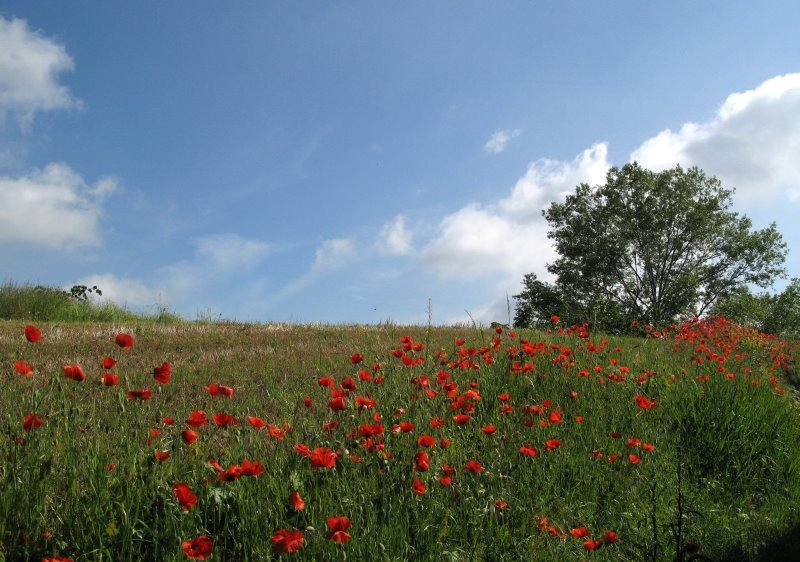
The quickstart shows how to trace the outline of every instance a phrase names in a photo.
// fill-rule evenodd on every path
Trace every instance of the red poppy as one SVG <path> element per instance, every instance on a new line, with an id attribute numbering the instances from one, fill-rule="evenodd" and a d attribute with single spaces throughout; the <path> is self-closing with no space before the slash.
<path id="1" fill-rule="evenodd" d="M 55 556 L 51 557 L 43 557 L 41 562 L 74 562 L 73 558 L 69 557 Z"/>
<path id="2" fill-rule="evenodd" d="M 569 534 L 577 538 L 582 538 L 588 536 L 589 532 L 588 528 L 586 527 L 577 527 L 579 528 L 574 528 L 569 531 Z"/>
<path id="3" fill-rule="evenodd" d="M 23 421 L 23 427 L 24 431 L 28 432 L 39 427 L 45 423 L 43 419 L 36 415 L 31 412 L 29 412 L 25 417 Z"/>
<path id="4" fill-rule="evenodd" d="M 104 373 L 101 378 L 102 384 L 106 386 L 114 386 L 119 384 L 119 375 L 112 373 Z"/>
<path id="5" fill-rule="evenodd" d="M 643 395 L 638 395 L 634 397 L 634 399 L 639 407 L 645 410 L 647 410 L 657 404 L 656 400 L 651 400 L 647 397 Z"/>
<path id="6" fill-rule="evenodd" d="M 332 388 L 335 386 L 335 382 L 332 378 L 325 376 L 326 377 L 321 377 L 318 381 L 319 386 Z"/>
<path id="7" fill-rule="evenodd" d="M 522 454 L 531 457 L 536 457 L 539 453 L 539 452 L 535 447 L 526 445 L 522 445 L 519 450 Z"/>
<path id="8" fill-rule="evenodd" d="M 201 410 L 196 410 L 189 413 L 186 424 L 191 427 L 197 428 L 207 424 L 207 415 L 205 411 Z"/>
<path id="9" fill-rule="evenodd" d="M 198 499 L 191 489 L 186 483 L 178 482 L 173 487 L 173 492 L 182 509 L 189 510 L 197 504 Z"/>
<path id="10" fill-rule="evenodd" d="M 498 509 L 502 509 L 500 510 L 507 508 L 509 504 L 503 500 L 499 499 L 495 499 L 495 507 Z"/>
<path id="11" fill-rule="evenodd" d="M 213 544 L 210 538 L 204 534 L 193 539 L 181 542 L 184 552 L 188 558 L 195 560 L 204 560 L 211 555 L 213 548 Z"/>
<path id="12" fill-rule="evenodd" d="M 24 333 L 27 340 L 32 343 L 39 341 L 42 337 L 41 331 L 37 328 L 31 325 L 26 325 L 24 328 Z"/>
<path id="13" fill-rule="evenodd" d="M 440 446 L 442 449 L 446 449 L 450 446 L 451 442 L 450 439 L 446 438 L 442 438 L 440 441 Z"/>
<path id="14" fill-rule="evenodd" d="M 237 425 L 237 421 L 233 415 L 225 413 L 216 413 L 212 414 L 212 418 L 215 423 L 218 427 L 222 427 L 233 426 Z"/>
<path id="15" fill-rule="evenodd" d="M 427 489 L 424 483 L 417 478 L 414 478 L 412 483 L 414 491 L 417 495 L 422 495 L 426 493 Z"/>
<path id="16" fill-rule="evenodd" d="M 165 425 L 174 425 L 175 421 L 174 418 L 164 416 L 161 421 Z"/>
<path id="17" fill-rule="evenodd" d="M 267 426 L 266 421 L 258 417 L 251 416 L 247 416 L 247 420 L 250 425 L 256 429 L 262 429 Z"/>
<path id="18" fill-rule="evenodd" d="M 154 367 L 153 372 L 155 380 L 161 384 L 166 384 L 169 382 L 171 375 L 171 367 L 168 362 L 164 362 L 161 366 Z"/>
<path id="19" fill-rule="evenodd" d="M 650 443 L 642 443 L 642 450 L 647 451 L 651 451 L 655 450 L 655 448 L 654 444 Z"/>
<path id="20" fill-rule="evenodd" d="M 559 316 L 554 314 L 554 315 L 551 316 L 551 322 L 555 323 L 556 324 L 560 322 L 560 318 Z"/>
<path id="21" fill-rule="evenodd" d="M 78 382 L 85 380 L 85 375 L 80 365 L 75 364 L 71 364 L 63 367 L 63 371 L 66 377 Z"/>
<path id="22" fill-rule="evenodd" d="M 111 357 L 105 356 L 103 359 L 102 364 L 102 368 L 106 369 L 110 369 L 114 367 L 117 363 L 115 359 Z"/>
<path id="23" fill-rule="evenodd" d="M 603 540 L 605 544 L 610 544 L 615 543 L 619 540 L 616 532 L 609 530 L 605 532 Z"/>
<path id="24" fill-rule="evenodd" d="M 142 400 L 142 401 L 151 399 L 152 391 L 149 387 L 144 389 L 131 390 L 127 392 L 127 397 L 132 400 Z"/>
<path id="25" fill-rule="evenodd" d="M 629 462 L 636 465 L 641 464 L 641 459 L 638 455 L 634 454 L 629 454 L 628 457 Z"/>
<path id="26" fill-rule="evenodd" d="M 301 497 L 298 491 L 295 490 L 290 493 L 288 501 L 291 507 L 296 511 L 303 511 L 305 508 L 305 502 Z"/>
<path id="27" fill-rule="evenodd" d="M 436 439 L 432 436 L 425 434 L 418 437 L 417 442 L 418 446 L 425 447 L 430 447 L 436 445 Z M 402 422 L 401 424 L 401 431 L 402 429 Z M 413 423 L 412 428 L 413 430 Z"/>
<path id="28" fill-rule="evenodd" d="M 230 387 L 216 384 L 212 384 L 205 387 L 211 396 L 217 397 L 220 396 L 225 396 L 231 399 L 234 393 L 234 389 Z"/>
<path id="29" fill-rule="evenodd" d="M 298 550 L 304 545 L 304 538 L 302 534 L 299 530 L 291 529 L 281 529 L 276 531 L 271 538 L 272 544 L 272 550 L 274 554 L 290 553 Z"/>
<path id="30" fill-rule="evenodd" d="M 494 434 L 497 430 L 497 428 L 493 425 L 487 425 L 482 428 L 482 432 L 485 434 L 490 435 Z"/>
<path id="31" fill-rule="evenodd" d="M 155 452 L 154 450 L 154 456 L 158 461 L 162 462 L 168 460 L 170 457 L 170 453 L 167 451 L 160 451 L 156 450 Z"/>
<path id="32" fill-rule="evenodd" d="M 194 443 L 198 438 L 198 433 L 192 430 L 188 429 L 182 431 L 181 436 L 183 441 L 186 445 L 190 445 Z"/>
<path id="33" fill-rule="evenodd" d="M 480 462 L 476 460 L 471 460 L 466 463 L 465 468 L 466 470 L 474 473 L 479 474 L 483 472 L 484 468 Z"/>
<path id="34" fill-rule="evenodd" d="M 423 472 L 428 470 L 430 466 L 429 455 L 424 451 L 418 451 L 415 456 L 415 470 L 419 472 Z"/>
<path id="35" fill-rule="evenodd" d="M 307 396 L 305 398 L 304 396 L 303 402 L 305 407 L 310 408 L 313 406 L 313 402 L 311 398 L 312 397 Z"/>
<path id="36" fill-rule="evenodd" d="M 471 420 L 471 417 L 465 414 L 458 414 L 453 417 L 453 419 L 457 425 L 463 425 L 467 423 Z"/>
<path id="37" fill-rule="evenodd" d="M 326 536 L 327 539 L 339 543 L 347 543 L 351 538 L 350 534 L 346 532 L 352 523 L 346 516 L 337 516 L 335 517 L 328 517 L 327 522 L 328 528 L 328 532 Z"/>
<path id="38" fill-rule="evenodd" d="M 562 442 L 558 439 L 550 439 L 546 441 L 546 449 L 549 451 L 557 449 L 561 446 Z"/>
<path id="39" fill-rule="evenodd" d="M 126 333 L 119 333 L 115 338 L 115 342 L 119 347 L 124 348 L 129 348 L 133 347 L 134 340 L 132 336 Z"/>
<path id="40" fill-rule="evenodd" d="M 365 408 L 369 409 L 374 407 L 376 403 L 376 400 L 365 397 L 360 396 L 356 396 L 355 401 L 358 407 L 358 410 L 361 411 Z"/>
<path id="41" fill-rule="evenodd" d="M 22 375 L 29 376 L 33 375 L 33 370 L 32 366 L 24 361 L 15 361 L 14 367 L 18 374 Z"/>
<path id="42" fill-rule="evenodd" d="M 346 403 L 344 397 L 338 396 L 329 401 L 329 407 L 334 411 L 340 411 L 346 408 Z"/>
<path id="43" fill-rule="evenodd" d="M 262 464 L 257 460 L 252 462 L 247 459 L 243 459 L 241 467 L 241 471 L 242 475 L 247 476 L 256 477 L 264 473 L 264 468 Z"/>
<path id="44" fill-rule="evenodd" d="M 353 364 L 357 364 L 363 362 L 364 358 L 363 354 L 358 353 L 354 353 L 351 357 L 351 363 Z"/>
<path id="45" fill-rule="evenodd" d="M 314 448 L 310 453 L 309 458 L 312 468 L 316 469 L 325 468 L 334 468 L 336 465 L 337 456 L 331 449 L 322 447 Z"/>
<path id="46" fill-rule="evenodd" d="M 583 543 L 584 548 L 591 551 L 599 549 L 603 545 L 603 541 L 598 539 L 593 540 L 589 539 Z"/>

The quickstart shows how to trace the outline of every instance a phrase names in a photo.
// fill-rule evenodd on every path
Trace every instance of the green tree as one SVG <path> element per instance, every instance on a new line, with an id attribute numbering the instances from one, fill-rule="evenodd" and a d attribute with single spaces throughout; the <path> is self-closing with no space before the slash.
<path id="1" fill-rule="evenodd" d="M 800 278 L 794 277 L 781 293 L 775 294 L 764 293 L 754 294 L 746 287 L 742 287 L 718 300 L 711 309 L 710 314 L 726 317 L 742 325 L 753 327 L 762 332 L 781 336 L 796 337 L 800 334 Z"/>
<path id="2" fill-rule="evenodd" d="M 582 321 L 592 322 L 596 327 L 620 329 L 633 319 L 662 325 L 683 314 L 704 314 L 717 301 L 747 285 L 770 286 L 776 277 L 784 275 L 786 246 L 774 223 L 762 230 L 753 230 L 751 220 L 730 210 L 732 191 L 723 188 L 720 181 L 696 168 L 685 170 L 679 167 L 656 173 L 631 162 L 621 168 L 611 168 L 604 185 L 594 187 L 581 183 L 563 203 L 554 203 L 542 213 L 550 225 L 550 236 L 560 257 L 547 268 L 557 278 L 554 284 L 535 288 L 536 298 L 525 292 L 515 296 L 520 321 L 534 314 L 519 309 L 535 309 L 543 300 L 539 297 L 549 291 L 560 296 L 560 301 L 570 312 L 584 314 Z"/>

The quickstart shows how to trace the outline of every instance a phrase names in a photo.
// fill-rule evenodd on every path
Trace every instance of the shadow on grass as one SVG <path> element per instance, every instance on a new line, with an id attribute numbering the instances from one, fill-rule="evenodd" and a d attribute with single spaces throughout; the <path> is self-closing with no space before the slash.
<path id="1" fill-rule="evenodd" d="M 699 562 L 709 560 L 721 562 L 797 562 L 800 558 L 800 524 L 788 530 L 780 536 L 776 538 L 760 550 L 756 556 L 751 556 L 741 547 L 733 549 L 719 558 L 706 558 L 701 556 L 695 559 Z M 696 560 L 692 558 L 688 560 Z"/>

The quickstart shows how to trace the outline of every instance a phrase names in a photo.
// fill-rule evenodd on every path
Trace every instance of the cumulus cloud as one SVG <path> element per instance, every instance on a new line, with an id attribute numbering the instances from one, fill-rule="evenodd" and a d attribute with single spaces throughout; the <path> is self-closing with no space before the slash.
<path id="1" fill-rule="evenodd" d="M 98 296 L 93 293 L 90 295 L 92 300 L 96 302 L 112 302 L 119 305 L 139 310 L 153 307 L 163 303 L 164 291 L 155 289 L 147 285 L 141 280 L 117 276 L 111 273 L 89 275 L 63 288 L 67 291 L 73 285 L 83 285 L 88 287 L 97 286 L 103 295 Z"/>
<path id="2" fill-rule="evenodd" d="M 103 212 L 102 203 L 104 198 L 117 189 L 117 183 L 112 178 L 104 178 L 91 185 L 64 163 L 51 163 L 42 170 L 35 170 L 19 177 L 0 176 L 0 243 L 27 243 L 48 248 L 69 248 L 83 246 L 97 246 L 101 244 L 101 219 Z"/>
<path id="3" fill-rule="evenodd" d="M 36 31 L 30 29 L 26 21 L 18 19 L 7 20 L 0 16 L 0 122 L 7 113 L 15 115 L 23 128 L 28 128 L 36 112 L 80 106 L 80 101 L 73 97 L 68 88 L 58 83 L 58 77 L 61 72 L 73 70 L 74 64 L 64 47 Z"/>
<path id="4" fill-rule="evenodd" d="M 232 232 L 199 238 L 197 242 L 196 255 L 207 265 L 221 270 L 248 269 L 259 263 L 272 252 L 272 245 L 258 240 L 248 240 Z"/>
<path id="5" fill-rule="evenodd" d="M 412 236 L 411 232 L 406 227 L 406 220 L 405 216 L 401 214 L 396 216 L 392 221 L 386 223 L 380 231 L 377 246 L 379 253 L 386 255 L 403 256 L 413 253 Z"/>
<path id="6" fill-rule="evenodd" d="M 498 154 L 503 152 L 511 140 L 521 134 L 521 129 L 515 129 L 511 130 L 499 130 L 495 132 L 485 144 L 483 148 L 484 152 L 491 154 Z"/>
<path id="7" fill-rule="evenodd" d="M 784 195 L 796 200 L 800 194 L 800 169 L 797 164 L 800 147 L 800 72 L 775 77 L 764 82 L 754 89 L 729 95 L 711 120 L 700 123 L 684 123 L 677 132 L 667 129 L 645 142 L 630 155 L 632 159 L 651 169 L 662 170 L 680 164 L 685 167 L 698 166 L 707 173 L 718 177 L 726 188 L 736 188 L 738 199 L 745 201 L 768 201 Z"/>
<path id="8" fill-rule="evenodd" d="M 314 273 L 320 273 L 337 269 L 345 265 L 353 259 L 356 253 L 354 239 L 346 238 L 332 239 L 324 241 L 315 253 L 315 258 L 310 270 Z"/>
<path id="9" fill-rule="evenodd" d="M 543 159 L 533 162 L 526 173 L 516 184 L 509 195 L 496 203 L 484 206 L 474 202 L 443 218 L 433 239 L 424 246 L 420 253 L 420 263 L 426 269 L 445 279 L 471 279 L 478 276 L 503 274 L 522 277 L 524 273 L 533 271 L 546 276 L 545 264 L 554 259 L 555 253 L 547 237 L 548 225 L 540 213 L 550 202 L 563 199 L 565 193 L 573 192 L 578 183 L 602 184 L 608 167 L 606 143 L 598 143 L 568 162 Z"/>

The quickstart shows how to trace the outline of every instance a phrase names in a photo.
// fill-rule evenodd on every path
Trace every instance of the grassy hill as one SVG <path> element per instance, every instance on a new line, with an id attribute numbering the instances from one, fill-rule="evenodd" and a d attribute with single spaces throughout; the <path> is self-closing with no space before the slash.
<path id="1" fill-rule="evenodd" d="M 660 338 L 613 338 L 555 324 L 550 333 L 397 326 L 316 326 L 187 322 L 167 324 L 139 318 L 120 318 L 105 322 L 37 321 L 41 340 L 27 341 L 24 320 L 0 321 L 0 490 L 0 560 L 35 560 L 57 555 L 77 560 L 202 560 L 210 545 L 212 560 L 267 560 L 285 553 L 302 560 L 793 560 L 800 522 L 800 412 L 795 392 L 783 376 L 793 367 L 793 344 L 736 327 L 725 321 L 693 321 L 659 332 Z"/>

